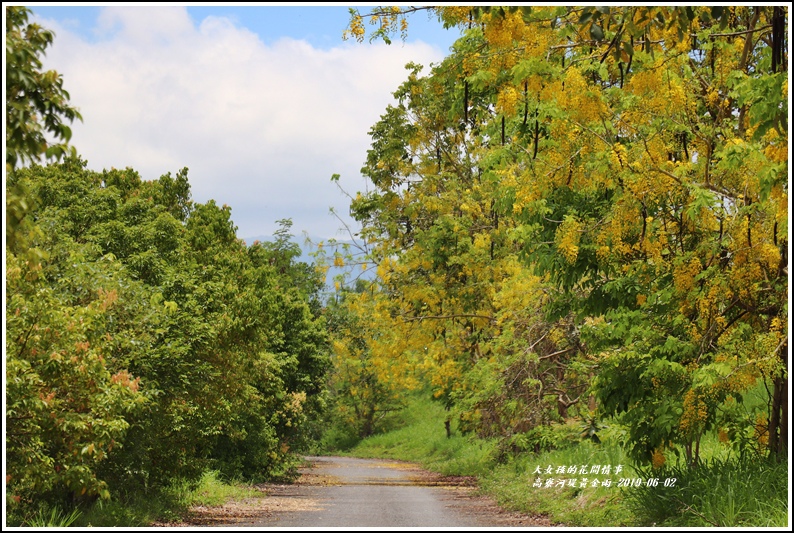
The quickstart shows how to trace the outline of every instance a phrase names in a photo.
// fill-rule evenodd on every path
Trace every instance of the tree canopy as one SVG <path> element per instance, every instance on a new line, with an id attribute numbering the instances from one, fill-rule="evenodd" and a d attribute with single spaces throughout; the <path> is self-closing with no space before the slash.
<path id="1" fill-rule="evenodd" d="M 7 248 L 6 352 L 8 496 L 23 510 L 43 497 L 56 499 L 68 494 L 104 497 L 165 486 L 179 479 L 193 480 L 209 467 L 230 477 L 239 476 L 260 480 L 289 475 L 295 464 L 293 452 L 306 445 L 309 421 L 323 410 L 322 388 L 328 360 L 324 322 L 314 301 L 321 286 L 316 271 L 298 262 L 292 250 L 261 244 L 248 247 L 237 238 L 229 207 L 191 201 L 186 169 L 150 182 L 142 180 L 134 170 L 87 171 L 85 160 L 67 159 L 64 163 L 18 169 L 10 176 L 9 186 L 22 185 L 40 200 L 25 228 L 28 242 L 48 253 L 38 262 L 27 261 L 13 248 Z"/>
<path id="2" fill-rule="evenodd" d="M 706 430 L 727 428 L 735 444 L 752 440 L 781 455 L 787 446 L 788 262 L 788 137 L 787 8 L 767 6 L 701 7 L 474 7 L 450 6 L 419 8 L 375 8 L 365 15 L 353 9 L 347 35 L 363 41 L 367 22 L 373 24 L 372 39 L 409 31 L 408 15 L 420 9 L 434 13 L 442 24 L 463 31 L 451 54 L 423 77 L 420 65 L 408 65 L 408 77 L 371 133 L 372 145 L 362 172 L 373 186 L 350 204 L 378 266 L 378 294 L 390 327 L 414 347 L 397 349 L 397 359 L 423 369 L 439 396 L 481 432 L 500 431 L 505 437 L 546 423 L 575 406 L 583 417 L 594 406 L 602 416 L 617 416 L 628 426 L 633 455 L 643 462 L 664 450 L 682 449 L 691 464 L 697 463 L 699 442 Z M 769 388 L 769 410 L 742 414 L 731 407 L 760 384 Z"/>

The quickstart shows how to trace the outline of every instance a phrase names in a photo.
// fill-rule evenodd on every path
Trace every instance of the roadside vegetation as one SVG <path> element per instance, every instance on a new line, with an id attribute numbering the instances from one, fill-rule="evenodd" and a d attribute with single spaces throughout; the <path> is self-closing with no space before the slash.
<path id="1" fill-rule="evenodd" d="M 339 276 L 340 290 L 328 312 L 333 357 L 328 390 L 333 428 L 326 441 L 362 453 L 409 458 L 446 473 L 479 475 L 482 487 L 505 503 L 548 515 L 554 522 L 572 525 L 785 525 L 787 516 L 789 277 L 787 8 L 770 6 L 550 6 L 447 6 L 441 7 L 352 9 L 347 37 L 385 41 L 410 31 L 410 16 L 422 10 L 464 33 L 444 60 L 428 68 L 412 63 L 391 104 L 370 131 L 372 141 L 362 173 L 368 180 L 367 190 L 351 194 L 351 213 L 361 225 L 362 254 L 335 254 L 334 263 L 364 264 L 378 273 L 373 282 Z M 558 487 L 557 467 L 623 464 L 626 486 L 582 486 L 582 474 Z M 410 390 L 433 399 L 435 407 L 409 403 Z M 397 412 L 417 415 L 395 430 L 390 424 Z M 533 487 L 539 478 L 553 478 L 553 486 Z"/>
<path id="2" fill-rule="evenodd" d="M 494 439 L 482 439 L 460 433 L 456 427 L 448 438 L 444 430 L 445 411 L 439 403 L 422 396 L 413 396 L 404 410 L 384 422 L 383 432 L 360 440 L 352 445 L 350 439 L 341 442 L 332 438 L 339 433 L 330 431 L 321 452 L 367 458 L 388 458 L 415 462 L 430 470 L 446 475 L 476 477 L 480 491 L 492 497 L 505 508 L 547 517 L 556 525 L 575 527 L 659 526 L 664 527 L 785 527 L 788 522 L 788 462 L 770 461 L 759 456 L 737 454 L 712 434 L 703 443 L 703 464 L 695 470 L 685 466 L 673 456 L 656 468 L 635 468 L 624 450 L 625 429 L 617 424 L 598 430 L 599 442 L 581 438 L 588 426 L 580 420 L 573 419 L 552 428 L 534 441 L 525 442 L 523 448 Z M 535 474 L 536 469 L 580 466 L 624 466 L 621 474 L 590 476 L 601 481 L 611 478 L 611 486 L 580 487 L 582 476 L 555 476 L 579 479 L 577 486 L 541 488 L 533 485 L 540 476 L 544 481 L 552 476 Z M 621 478 L 644 481 L 642 486 L 618 487 Z M 659 486 L 647 486 L 647 479 L 660 479 Z M 525 450 L 537 443 L 542 446 L 539 452 Z M 676 479 L 672 487 L 664 487 L 664 479 Z"/>
<path id="3" fill-rule="evenodd" d="M 81 509 L 75 508 L 68 512 L 59 507 L 47 505 L 41 508 L 36 515 L 26 521 L 27 525 L 33 527 L 148 527 L 156 524 L 165 525 L 171 522 L 181 522 L 191 517 L 191 507 L 198 506 L 211 507 L 245 499 L 266 497 L 261 491 L 257 490 L 249 483 L 231 480 L 223 480 L 218 471 L 206 471 L 198 481 L 178 483 L 158 491 L 157 498 L 149 494 L 133 493 L 120 496 L 107 500 L 99 500 L 92 505 Z"/>

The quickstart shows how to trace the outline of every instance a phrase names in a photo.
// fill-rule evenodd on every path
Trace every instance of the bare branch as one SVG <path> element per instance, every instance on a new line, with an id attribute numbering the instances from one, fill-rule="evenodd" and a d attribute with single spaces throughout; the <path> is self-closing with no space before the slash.
<path id="1" fill-rule="evenodd" d="M 403 317 L 403 320 L 407 322 L 418 321 L 434 319 L 440 319 L 465 318 L 478 318 L 488 320 L 495 323 L 495 318 L 491 316 L 475 314 L 454 314 L 452 315 L 421 316 L 415 317 Z"/>

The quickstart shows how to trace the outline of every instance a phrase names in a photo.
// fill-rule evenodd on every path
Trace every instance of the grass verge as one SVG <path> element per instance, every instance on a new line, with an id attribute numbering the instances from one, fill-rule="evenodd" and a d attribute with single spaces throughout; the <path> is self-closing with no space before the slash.
<path id="1" fill-rule="evenodd" d="M 179 483 L 155 495 L 132 495 L 114 500 L 98 501 L 74 521 L 74 526 L 87 527 L 143 527 L 158 523 L 176 522 L 186 518 L 192 506 L 220 506 L 230 501 L 262 496 L 262 493 L 251 486 L 238 482 L 226 482 L 221 480 L 217 472 L 212 471 L 205 473 L 197 483 Z"/>

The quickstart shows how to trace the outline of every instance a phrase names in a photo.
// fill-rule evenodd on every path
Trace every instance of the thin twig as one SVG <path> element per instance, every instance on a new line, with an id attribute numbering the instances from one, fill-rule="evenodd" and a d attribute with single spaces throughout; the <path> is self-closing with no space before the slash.
<path id="1" fill-rule="evenodd" d="M 440 319 L 463 318 L 479 318 L 488 320 L 495 323 L 495 318 L 491 316 L 475 314 L 456 314 L 454 315 L 439 315 L 433 316 L 403 317 L 403 320 L 407 322 L 417 321 L 421 321 L 427 319 Z"/>

